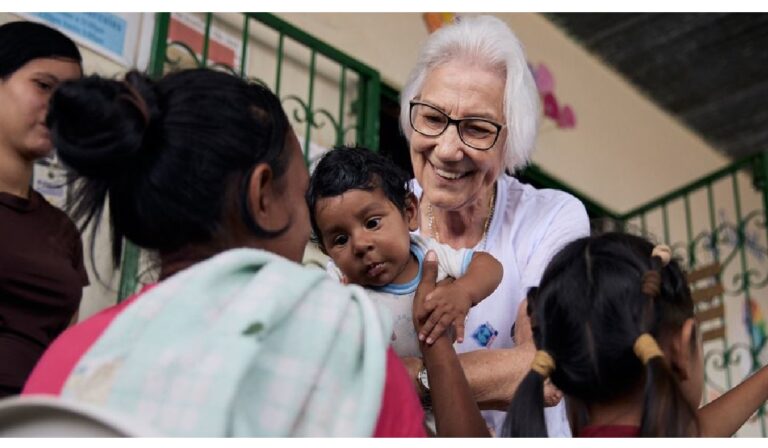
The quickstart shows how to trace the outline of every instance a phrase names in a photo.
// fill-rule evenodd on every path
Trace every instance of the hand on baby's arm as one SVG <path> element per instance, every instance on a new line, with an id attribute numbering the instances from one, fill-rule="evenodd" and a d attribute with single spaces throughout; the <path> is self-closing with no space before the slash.
<path id="1" fill-rule="evenodd" d="M 419 340 L 431 345 L 447 329 L 453 325 L 457 342 L 463 342 L 465 320 L 468 313 L 473 304 L 471 296 L 460 284 L 454 282 L 437 286 L 426 298 L 423 306 L 420 311 L 421 315 L 416 317 L 422 319 L 429 316 L 419 332 Z"/>

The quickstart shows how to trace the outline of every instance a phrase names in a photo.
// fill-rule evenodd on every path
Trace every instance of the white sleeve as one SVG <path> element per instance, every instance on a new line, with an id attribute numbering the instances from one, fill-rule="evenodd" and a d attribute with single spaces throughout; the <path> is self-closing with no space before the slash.
<path id="1" fill-rule="evenodd" d="M 333 260 L 329 259 L 327 264 L 326 267 L 326 271 L 329 276 L 335 280 L 339 282 L 341 282 L 342 276 L 342 274 L 338 267 L 337 267 L 333 261 Z"/>
<path id="2" fill-rule="evenodd" d="M 474 250 L 469 248 L 455 249 L 448 245 L 441 244 L 430 238 L 424 238 L 427 250 L 432 249 L 437 253 L 439 267 L 446 275 L 454 278 L 458 278 L 464 275 L 474 254 Z"/>
<path id="3" fill-rule="evenodd" d="M 532 287 L 538 286 L 544 271 L 552 257 L 568 243 L 582 237 L 588 236 L 590 232 L 588 215 L 582 203 L 570 196 L 568 201 L 564 202 L 561 208 L 550 218 L 542 235 L 532 248 L 527 262 L 522 268 L 522 278 L 523 286 L 526 291 Z"/>

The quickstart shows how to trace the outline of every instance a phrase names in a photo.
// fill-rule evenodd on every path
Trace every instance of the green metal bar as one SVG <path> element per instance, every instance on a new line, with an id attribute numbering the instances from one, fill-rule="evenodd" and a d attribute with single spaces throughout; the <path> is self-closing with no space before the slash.
<path id="1" fill-rule="evenodd" d="M 120 278 L 118 286 L 117 302 L 120 302 L 135 292 L 138 284 L 138 269 L 140 250 L 139 248 L 126 239 L 123 239 L 123 252 L 120 265 Z M 170 23 L 171 13 L 157 13 L 155 17 L 155 26 L 149 65 L 148 64 L 147 72 L 150 76 L 156 79 L 162 76 L 164 69 L 165 58 L 166 54 L 168 33 Z"/>
<path id="2" fill-rule="evenodd" d="M 279 34 L 276 58 L 276 74 L 275 89 L 275 93 L 279 98 L 281 83 L 281 75 L 283 58 L 284 40 L 284 35 L 282 32 Z"/>
<path id="3" fill-rule="evenodd" d="M 337 132 L 336 145 L 344 145 L 344 113 L 345 105 L 346 83 L 346 70 L 347 70 L 345 66 L 341 66 L 341 72 L 339 88 L 340 89 L 339 106 L 338 125 Z"/>
<path id="4" fill-rule="evenodd" d="M 689 193 L 699 189 L 748 165 L 754 161 L 757 156 L 753 155 L 739 160 L 723 168 L 713 172 L 686 185 L 678 189 L 664 195 L 621 215 L 621 219 L 627 219 L 660 206 L 665 203 L 675 199 L 686 193 Z"/>
<path id="5" fill-rule="evenodd" d="M 706 185 L 709 211 L 709 215 L 712 241 L 716 248 L 719 237 L 717 229 L 716 217 L 715 214 L 716 207 L 715 205 L 712 185 L 711 183 Z M 720 257 L 719 251 L 715 250 L 714 249 L 713 254 L 715 262 L 719 262 Z"/>
<path id="6" fill-rule="evenodd" d="M 669 227 L 668 216 L 667 203 L 662 204 L 662 217 L 663 221 L 664 239 L 664 244 L 671 244 Z"/>
<path id="7" fill-rule="evenodd" d="M 140 250 L 137 246 L 125 239 L 124 240 L 121 267 L 121 279 L 118 290 L 117 302 L 119 303 L 136 292 L 138 281 L 138 269 Z"/>
<path id="8" fill-rule="evenodd" d="M 270 13 L 246 13 L 251 17 L 278 31 L 282 34 L 286 34 L 294 40 L 308 47 L 313 49 L 324 56 L 366 76 L 378 75 L 378 72 L 369 66 L 353 58 L 332 46 L 310 35 L 298 28 Z"/>
<path id="9" fill-rule="evenodd" d="M 202 54 L 201 64 L 202 68 L 207 66 L 210 38 L 210 32 L 213 14 L 211 13 L 206 13 L 206 19 L 204 35 Z"/>
<path id="10" fill-rule="evenodd" d="M 353 105 L 357 116 L 356 129 L 355 144 L 361 146 L 365 146 L 364 138 L 365 132 L 366 109 L 362 105 L 366 97 L 366 82 L 358 76 L 357 97 Z"/>
<path id="11" fill-rule="evenodd" d="M 313 106 L 314 84 L 316 65 L 316 52 L 312 49 L 311 53 L 309 71 L 309 79 L 308 98 L 306 112 L 306 121 L 305 140 L 304 153 L 305 163 L 309 165 L 309 155 L 311 139 L 311 134 L 313 119 Z"/>
<path id="12" fill-rule="evenodd" d="M 366 106 L 364 132 L 365 145 L 372 150 L 378 151 L 379 147 L 379 129 L 380 97 L 380 78 L 377 72 L 374 76 L 369 77 L 366 83 Z"/>
<path id="13" fill-rule="evenodd" d="M 171 13 L 156 13 L 155 18 L 155 26 L 149 65 L 147 70 L 150 77 L 159 78 L 163 73 L 167 46 L 168 32 L 170 23 Z"/>
<path id="14" fill-rule="evenodd" d="M 244 21 L 242 37 L 241 59 L 240 62 L 240 77 L 245 77 L 247 56 L 247 50 L 250 39 L 249 32 L 249 26 L 250 20 L 249 16 L 244 14 Z"/>
<path id="15" fill-rule="evenodd" d="M 686 224 L 686 229 L 688 244 L 687 248 L 689 257 L 689 267 L 695 266 L 696 262 L 695 251 L 695 247 L 693 247 L 693 230 L 691 212 L 690 202 L 689 195 L 685 194 L 683 197 L 684 201 Z"/>
<path id="16" fill-rule="evenodd" d="M 561 190 L 569 193 L 579 198 L 591 216 L 605 216 L 617 220 L 622 220 L 622 215 L 612 211 L 579 190 L 568 185 L 556 177 L 548 173 L 543 169 L 534 163 L 531 163 L 522 170 L 519 174 L 545 188 L 552 188 Z"/>

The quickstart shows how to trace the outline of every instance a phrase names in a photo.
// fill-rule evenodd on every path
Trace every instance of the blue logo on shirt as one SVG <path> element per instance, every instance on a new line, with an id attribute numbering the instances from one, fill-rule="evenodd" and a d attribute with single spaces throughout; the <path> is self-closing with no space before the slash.
<path id="1" fill-rule="evenodd" d="M 478 327 L 473 333 L 472 336 L 477 342 L 481 346 L 487 348 L 492 344 L 499 332 L 493 328 L 489 322 L 486 322 Z"/>

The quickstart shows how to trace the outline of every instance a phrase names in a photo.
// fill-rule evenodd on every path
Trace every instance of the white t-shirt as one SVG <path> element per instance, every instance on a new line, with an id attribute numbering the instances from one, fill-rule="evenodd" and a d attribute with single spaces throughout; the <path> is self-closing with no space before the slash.
<path id="1" fill-rule="evenodd" d="M 455 345 L 456 352 L 460 353 L 483 349 L 510 348 L 515 346 L 512 336 L 519 306 L 526 297 L 528 289 L 538 285 L 544 270 L 551 258 L 566 244 L 590 233 L 588 216 L 582 203 L 570 194 L 558 190 L 546 189 L 537 189 L 503 173 L 498 180 L 494 217 L 489 225 L 485 248 L 480 244 L 472 249 L 488 252 L 503 264 L 503 280 L 494 293 L 470 310 L 465 328 L 465 338 L 463 343 Z M 546 408 L 545 413 L 549 436 L 571 437 L 563 401 L 557 407 Z M 500 411 L 482 411 L 487 423 L 499 434 L 506 414 Z M 417 197 L 421 197 L 422 189 L 414 179 L 412 187 Z"/>
<path id="2" fill-rule="evenodd" d="M 414 295 L 422 276 L 423 259 L 427 251 L 434 250 L 438 258 L 438 281 L 447 277 L 460 278 L 465 272 L 475 252 L 471 249 L 455 249 L 447 245 L 440 244 L 430 238 L 425 238 L 419 235 L 411 234 L 411 252 L 418 261 L 418 273 L 416 277 L 404 284 L 391 284 L 380 287 L 371 287 L 365 288 L 369 296 L 390 311 L 393 321 L 393 336 L 392 347 L 396 354 L 401 357 L 410 356 L 421 357 L 417 336 L 413 325 L 412 312 Z M 327 269 L 333 278 L 340 279 L 341 273 L 336 265 L 330 260 Z"/>

